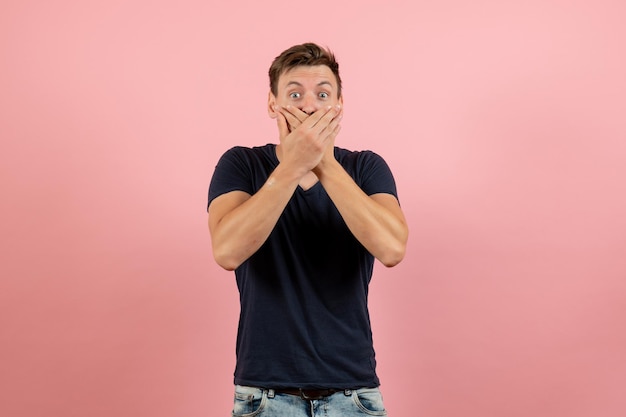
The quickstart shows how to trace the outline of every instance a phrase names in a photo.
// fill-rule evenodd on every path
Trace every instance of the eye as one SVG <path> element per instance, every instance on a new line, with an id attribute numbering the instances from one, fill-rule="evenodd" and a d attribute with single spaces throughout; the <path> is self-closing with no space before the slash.
<path id="1" fill-rule="evenodd" d="M 325 99 L 329 97 L 329 94 L 326 92 L 321 92 L 320 94 L 319 92 L 319 97 L 323 99 Z"/>
<path id="2" fill-rule="evenodd" d="M 297 99 L 300 98 L 300 93 L 296 92 L 291 92 L 293 93 L 290 93 L 289 97 L 293 99 Z"/>

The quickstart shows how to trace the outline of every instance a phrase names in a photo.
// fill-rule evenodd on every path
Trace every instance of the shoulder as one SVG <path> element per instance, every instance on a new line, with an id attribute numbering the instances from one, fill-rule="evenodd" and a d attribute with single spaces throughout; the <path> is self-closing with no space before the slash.
<path id="1" fill-rule="evenodd" d="M 249 158 L 270 157 L 274 152 L 275 145 L 271 144 L 260 146 L 254 147 L 236 146 L 229 149 L 223 154 L 222 158 Z"/>
<path id="2" fill-rule="evenodd" d="M 222 168 L 230 166 L 242 168 L 252 166 L 259 166 L 272 165 L 276 159 L 275 152 L 275 145 L 271 144 L 255 147 L 236 146 L 229 149 L 221 156 L 219 162 L 218 160 L 217 168 Z"/>
<path id="3" fill-rule="evenodd" d="M 242 191 L 251 195 L 255 193 L 265 181 L 275 165 L 274 161 L 275 157 L 274 145 L 269 144 L 262 146 L 249 148 L 251 147 L 236 146 L 231 148 L 224 153 L 219 160 L 215 168 L 209 187 L 209 203 L 218 196 L 233 191 Z"/>
<path id="4" fill-rule="evenodd" d="M 386 165 L 386 163 L 382 157 L 374 151 L 368 150 L 361 150 L 357 151 L 349 150 L 343 148 L 335 147 L 335 158 L 345 167 L 353 167 L 357 169 L 366 169 L 369 167 L 380 165 Z"/>
<path id="5" fill-rule="evenodd" d="M 378 158 L 383 159 L 380 155 L 375 152 L 371 150 L 351 150 L 338 147 L 335 147 L 335 154 L 337 158 L 359 158 L 363 159 L 363 158 L 367 159 L 372 158 L 376 159 Z"/>
<path id="6" fill-rule="evenodd" d="M 390 168 L 382 157 L 371 150 L 353 151 L 335 147 L 335 157 L 346 171 L 366 194 L 371 195 L 379 193 L 386 193 L 391 194 L 397 197 L 397 192 L 394 178 Z"/>

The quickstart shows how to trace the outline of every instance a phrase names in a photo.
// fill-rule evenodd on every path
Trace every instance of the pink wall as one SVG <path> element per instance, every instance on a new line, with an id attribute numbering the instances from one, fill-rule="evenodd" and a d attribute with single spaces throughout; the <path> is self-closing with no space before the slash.
<path id="1" fill-rule="evenodd" d="M 385 398 L 392 417 L 555 417 L 613 417 L 625 414 L 626 358 L 626 76 L 626 7 L 624 1 L 520 1 L 508 6 L 500 1 L 418 1 L 304 2 L 114 1 L 13 1 L 0 6 L 0 122 L 1 148 L 0 415 L 34 417 L 182 416 L 193 417 L 227 415 L 231 406 L 237 297 L 233 276 L 213 264 L 204 208 L 210 175 L 220 154 L 234 144 L 254 145 L 275 141 L 276 130 L 265 111 L 268 66 L 275 55 L 292 44 L 311 40 L 331 46 L 340 58 L 345 88 L 345 116 L 338 146 L 376 150 L 388 160 L 396 175 L 411 234 L 406 261 L 390 271 L 378 264 L 372 288 L 371 310 Z"/>

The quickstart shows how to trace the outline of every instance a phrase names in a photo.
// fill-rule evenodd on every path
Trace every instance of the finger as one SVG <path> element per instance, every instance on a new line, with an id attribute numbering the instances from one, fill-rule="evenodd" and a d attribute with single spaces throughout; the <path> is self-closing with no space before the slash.
<path id="1" fill-rule="evenodd" d="M 301 120 L 293 113 L 292 112 L 293 108 L 290 106 L 286 106 L 288 107 L 282 107 L 278 110 L 283 116 L 286 120 L 288 124 L 291 128 L 292 131 L 301 125 Z M 306 115 L 306 113 L 300 112 L 302 113 Z"/>
<path id="2" fill-rule="evenodd" d="M 322 113 L 317 121 L 311 126 L 316 129 L 320 134 L 328 127 L 331 122 L 341 114 L 341 107 L 338 105 L 332 106 L 326 108 L 325 112 L 317 111 L 312 117 L 318 113 Z"/>
<path id="3" fill-rule="evenodd" d="M 277 116 L 277 122 L 279 133 L 280 140 L 286 137 L 290 132 L 287 120 L 281 112 L 278 112 Z"/>
<path id="4" fill-rule="evenodd" d="M 325 140 L 328 138 L 334 139 L 340 131 L 341 127 L 340 123 L 342 119 L 343 115 L 342 111 L 339 115 L 332 120 L 326 128 L 321 134 L 322 136 L 326 136 Z"/>
<path id="5" fill-rule="evenodd" d="M 324 148 L 328 151 L 331 151 L 327 148 L 333 148 L 335 145 L 335 141 L 341 129 L 341 125 L 337 125 L 328 135 L 323 135 L 322 138 L 321 143 Z"/>
<path id="6" fill-rule="evenodd" d="M 290 105 L 282 107 L 285 117 L 286 117 L 291 128 L 293 130 L 299 127 L 305 120 L 309 118 L 309 115 L 298 108 Z"/>
<path id="7" fill-rule="evenodd" d="M 327 112 L 318 122 L 315 126 L 320 136 L 324 136 L 331 133 L 336 127 L 340 122 L 343 116 L 343 112 L 339 106 L 337 106 Z"/>
<path id="8" fill-rule="evenodd" d="M 302 123 L 305 127 L 309 129 L 314 127 L 322 118 L 325 115 L 333 108 L 332 106 L 328 106 L 323 108 L 319 109 L 307 117 Z"/>
<path id="9" fill-rule="evenodd" d="M 309 114 L 308 114 L 296 107 L 289 105 L 283 107 L 286 111 L 293 115 L 300 123 L 304 122 L 309 116 Z"/>

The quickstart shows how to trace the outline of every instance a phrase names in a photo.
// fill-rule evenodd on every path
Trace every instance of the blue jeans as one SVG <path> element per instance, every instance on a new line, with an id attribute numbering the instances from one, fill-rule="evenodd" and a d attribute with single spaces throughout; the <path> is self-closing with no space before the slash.
<path id="1" fill-rule="evenodd" d="M 232 417 L 342 417 L 387 416 L 387 412 L 384 408 L 381 394 L 379 388 L 364 388 L 353 390 L 344 390 L 318 400 L 306 400 L 294 395 L 278 393 L 271 389 L 266 389 L 236 385 L 235 390 L 234 405 Z"/>

